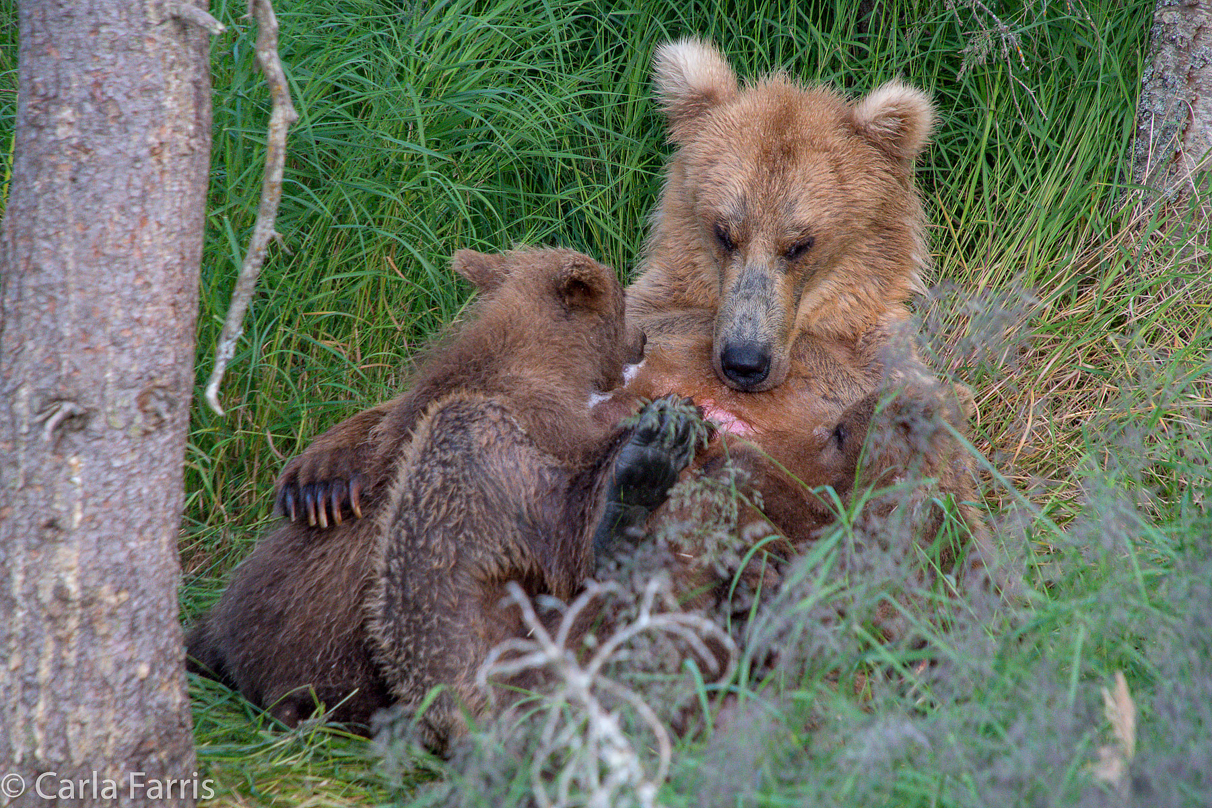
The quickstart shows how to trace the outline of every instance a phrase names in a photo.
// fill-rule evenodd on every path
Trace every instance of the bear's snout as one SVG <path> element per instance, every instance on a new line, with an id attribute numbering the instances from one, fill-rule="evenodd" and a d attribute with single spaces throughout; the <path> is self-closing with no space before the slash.
<path id="1" fill-rule="evenodd" d="M 722 347 L 719 357 L 720 367 L 727 379 L 739 390 L 750 391 L 762 384 L 768 377 L 771 366 L 771 351 L 770 346 L 754 342 L 728 342 Z"/>

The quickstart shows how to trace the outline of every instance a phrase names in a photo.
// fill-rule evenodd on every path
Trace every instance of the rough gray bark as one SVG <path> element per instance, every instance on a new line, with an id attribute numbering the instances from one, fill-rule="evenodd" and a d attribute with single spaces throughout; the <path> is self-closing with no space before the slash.
<path id="1" fill-rule="evenodd" d="M 165 804 L 193 804 L 195 765 L 176 596 L 179 572 L 176 542 L 182 506 L 183 459 L 193 378 L 194 336 L 211 121 L 207 31 L 180 18 L 181 3 L 162 0 L 29 0 L 20 4 L 19 96 L 11 189 L 0 239 L 0 630 L 0 775 L 16 773 L 26 788 L 13 805 L 42 805 L 52 793 L 66 805 Z M 12 778 L 0 781 L 0 805 L 18 790 Z"/>
<path id="2" fill-rule="evenodd" d="M 1153 23 L 1149 56 L 1142 78 L 1142 90 L 1137 112 L 1137 138 L 1133 169 L 1136 181 L 1170 195 L 1190 193 L 1200 172 L 1212 167 L 1212 0 L 1158 0 Z"/>

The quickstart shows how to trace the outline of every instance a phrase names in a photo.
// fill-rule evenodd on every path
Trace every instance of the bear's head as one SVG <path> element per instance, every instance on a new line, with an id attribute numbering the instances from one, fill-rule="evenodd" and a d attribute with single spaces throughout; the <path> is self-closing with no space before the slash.
<path id="1" fill-rule="evenodd" d="M 476 329 L 486 341 L 482 349 L 485 356 L 506 359 L 510 365 L 527 368 L 527 377 L 542 376 L 550 388 L 566 390 L 571 394 L 600 394 L 623 386 L 625 369 L 643 360 L 644 336 L 639 327 L 626 322 L 624 292 L 613 270 L 576 251 L 556 248 L 526 248 L 498 254 L 487 254 L 465 249 L 455 253 L 451 267 L 478 288 L 479 300 L 474 320 Z"/>
<path id="2" fill-rule="evenodd" d="M 649 247 L 649 271 L 662 274 L 636 297 L 670 295 L 672 283 L 685 306 L 715 310 L 713 365 L 722 382 L 747 393 L 778 387 L 787 376 L 791 346 L 801 334 L 815 334 L 838 339 L 854 339 L 888 316 L 903 316 L 906 300 L 921 289 L 920 274 L 927 261 L 923 213 L 913 182 L 913 161 L 927 143 L 934 113 L 927 95 L 896 80 L 883 85 L 859 101 L 849 101 L 824 86 L 805 87 L 778 73 L 743 89 L 717 49 L 699 40 L 686 39 L 660 47 L 655 58 L 655 84 L 677 152 L 671 160 Z"/>

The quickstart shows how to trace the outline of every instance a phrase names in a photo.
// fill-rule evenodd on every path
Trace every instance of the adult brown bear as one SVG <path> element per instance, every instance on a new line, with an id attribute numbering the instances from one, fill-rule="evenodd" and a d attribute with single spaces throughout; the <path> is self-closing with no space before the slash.
<path id="1" fill-rule="evenodd" d="M 908 400 L 931 401 L 931 406 L 901 405 L 896 409 L 948 420 L 960 435 L 964 432 L 966 389 L 937 384 L 917 357 L 908 328 L 910 298 L 922 289 L 921 275 L 927 261 L 922 207 L 914 182 L 914 161 L 927 143 L 935 114 L 925 93 L 893 80 L 854 102 L 823 86 L 804 86 L 779 73 L 744 87 L 715 47 L 693 38 L 661 46 L 655 57 L 655 84 L 676 150 L 669 161 L 640 275 L 628 290 L 629 315 L 648 335 L 647 359 L 628 389 L 646 398 L 674 392 L 691 397 L 741 450 L 742 458 L 775 526 L 796 543 L 812 538 L 828 516 L 806 489 L 835 482 L 821 469 L 819 448 L 851 406 L 882 390 L 889 394 L 909 384 Z M 961 504 L 977 498 L 970 456 L 941 436 L 934 446 L 896 440 L 897 453 L 872 452 L 864 478 L 871 482 L 915 462 L 912 453 L 940 454 L 921 465 L 943 473 L 938 485 Z M 959 514 L 979 543 L 985 542 L 978 510 L 960 505 Z M 937 514 L 923 514 L 925 528 L 937 523 Z M 932 403 L 941 396 L 953 399 L 949 406 Z"/>
<path id="2" fill-rule="evenodd" d="M 745 396 L 792 384 L 787 394 L 819 405 L 822 424 L 877 387 L 884 372 L 881 354 L 890 337 L 908 317 L 907 301 L 922 288 L 921 273 L 926 261 L 923 212 L 913 181 L 914 161 L 927 142 L 934 116 L 926 94 L 893 81 L 854 103 L 821 86 L 805 87 L 778 73 L 743 89 L 718 51 L 699 40 L 687 39 L 661 47 L 655 58 L 655 81 L 677 152 L 671 157 L 640 276 L 628 291 L 629 315 L 644 328 L 652 347 L 677 355 L 680 379 L 719 380 L 720 408 L 743 418 L 746 409 L 763 409 L 762 399 Z"/>

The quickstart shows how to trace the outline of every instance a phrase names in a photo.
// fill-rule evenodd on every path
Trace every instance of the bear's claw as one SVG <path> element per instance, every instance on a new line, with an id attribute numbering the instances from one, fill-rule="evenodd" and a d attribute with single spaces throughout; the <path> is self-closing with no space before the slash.
<path id="1" fill-rule="evenodd" d="M 275 513 L 294 521 L 306 520 L 309 525 L 326 528 L 330 525 L 340 525 L 345 517 L 351 515 L 355 518 L 362 518 L 362 497 L 365 487 L 363 475 L 356 472 L 347 480 L 339 476 L 302 484 L 297 475 L 288 475 L 279 483 L 275 504 Z"/>
<path id="2" fill-rule="evenodd" d="M 637 416 L 631 433 L 616 454 L 610 474 L 603 515 L 594 534 L 594 550 L 601 553 L 616 539 L 641 526 L 650 514 L 663 503 L 682 470 L 692 462 L 696 448 L 706 443 L 711 434 L 699 410 L 690 400 L 671 395 L 649 403 Z"/>

